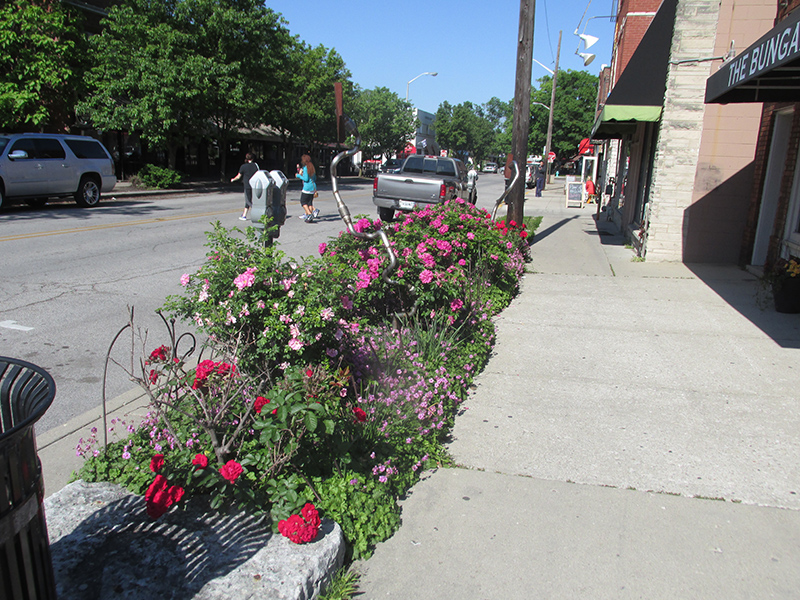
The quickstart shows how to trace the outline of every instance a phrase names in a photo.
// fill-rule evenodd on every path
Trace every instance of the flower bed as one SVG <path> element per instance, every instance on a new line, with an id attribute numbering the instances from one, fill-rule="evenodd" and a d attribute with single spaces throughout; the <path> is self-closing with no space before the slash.
<path id="1" fill-rule="evenodd" d="M 399 263 L 389 284 L 381 276 L 390 261 L 378 245 L 344 233 L 320 247 L 320 255 L 295 264 L 274 247 L 264 246 L 252 228 L 242 237 L 217 226 L 209 235 L 208 261 L 195 273 L 182 276 L 185 294 L 167 299 L 165 311 L 194 325 L 208 340 L 197 359 L 190 360 L 194 347 L 189 337 L 175 333 L 174 320 L 166 320 L 169 341 L 153 349 L 145 334 L 133 336 L 131 351 L 140 356 L 136 370 L 128 374 L 148 393 L 152 407 L 149 418 L 125 440 L 98 451 L 93 440 L 83 441 L 78 449 L 88 457 L 78 476 L 87 481 L 112 480 L 145 497 L 148 513 L 154 519 L 194 497 L 208 501 L 212 509 L 232 505 L 271 515 L 273 529 L 298 544 L 316 539 L 321 515 L 338 521 L 346 537 L 351 558 L 368 556 L 374 544 L 389 537 L 399 525 L 398 497 L 408 491 L 426 466 L 448 462 L 442 443 L 474 375 L 486 365 L 495 336 L 491 317 L 507 306 L 516 292 L 528 253 L 526 225 L 492 221 L 488 213 L 460 200 L 414 212 L 388 229 Z M 362 217 L 355 227 L 364 232 L 382 225 Z"/>

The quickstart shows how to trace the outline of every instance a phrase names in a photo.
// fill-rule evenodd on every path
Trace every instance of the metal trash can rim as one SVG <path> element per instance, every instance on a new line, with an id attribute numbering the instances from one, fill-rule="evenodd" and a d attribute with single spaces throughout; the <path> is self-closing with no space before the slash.
<path id="1" fill-rule="evenodd" d="M 53 377 L 45 370 L 41 367 L 32 363 L 19 359 L 4 356 L 0 356 L 0 363 L 6 363 L 26 368 L 33 371 L 43 378 L 50 392 L 47 396 L 46 401 L 38 403 L 30 414 L 26 415 L 24 419 L 9 429 L 0 432 L 0 441 L 7 437 L 11 437 L 16 432 L 30 426 L 39 420 L 52 403 L 55 396 L 56 386 Z M 5 370 L 0 374 L 4 374 Z"/>

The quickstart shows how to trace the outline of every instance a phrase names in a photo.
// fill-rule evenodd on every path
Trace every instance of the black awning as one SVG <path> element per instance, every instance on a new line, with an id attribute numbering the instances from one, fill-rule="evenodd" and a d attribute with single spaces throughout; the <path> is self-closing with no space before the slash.
<path id="1" fill-rule="evenodd" d="M 677 0 L 664 0 L 623 72 L 607 98 L 594 124 L 591 138 L 596 139 L 619 138 L 628 133 L 633 133 L 638 122 L 652 122 L 660 119 L 664 102 L 669 56 L 674 27 Z"/>
<path id="2" fill-rule="evenodd" d="M 719 70 L 707 80 L 705 103 L 773 102 L 800 101 L 800 9 L 796 9 L 738 56 L 722 65 Z"/>

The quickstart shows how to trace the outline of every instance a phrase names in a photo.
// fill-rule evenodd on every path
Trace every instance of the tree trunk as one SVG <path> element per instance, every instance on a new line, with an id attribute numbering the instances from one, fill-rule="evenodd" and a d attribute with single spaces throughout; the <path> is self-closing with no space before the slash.
<path id="1" fill-rule="evenodd" d="M 177 143 L 173 142 L 169 142 L 167 145 L 167 150 L 168 168 L 172 170 L 176 170 L 177 154 Z"/>
<path id="2" fill-rule="evenodd" d="M 219 168 L 219 178 L 220 182 L 225 182 L 227 179 L 226 170 L 227 172 L 227 159 L 229 136 L 228 138 L 227 132 L 219 134 L 218 141 L 220 153 Z"/>

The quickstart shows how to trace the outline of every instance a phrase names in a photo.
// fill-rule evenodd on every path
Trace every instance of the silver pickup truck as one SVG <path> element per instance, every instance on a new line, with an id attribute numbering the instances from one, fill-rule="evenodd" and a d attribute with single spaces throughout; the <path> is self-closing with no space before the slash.
<path id="1" fill-rule="evenodd" d="M 460 160 L 452 158 L 418 155 L 412 155 L 407 158 L 398 173 L 379 173 L 374 180 L 373 189 L 373 202 L 378 208 L 380 219 L 385 222 L 391 221 L 396 211 L 411 211 L 417 206 L 441 203 L 452 198 L 460 197 L 473 203 L 477 200 L 477 191 L 474 185 L 468 185 L 468 173 L 466 167 Z"/>

